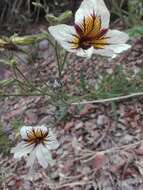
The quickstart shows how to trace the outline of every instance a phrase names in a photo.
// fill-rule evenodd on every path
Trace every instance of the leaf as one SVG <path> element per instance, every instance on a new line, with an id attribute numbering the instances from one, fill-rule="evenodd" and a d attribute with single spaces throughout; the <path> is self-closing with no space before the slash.
<path id="1" fill-rule="evenodd" d="M 80 116 L 82 117 L 86 116 L 88 114 L 93 112 L 95 108 L 96 107 L 92 104 L 86 104 L 82 109 L 81 107 Z"/>
<path id="2" fill-rule="evenodd" d="M 139 147 L 135 149 L 135 153 L 138 155 L 143 156 L 143 142 Z"/>
<path id="3" fill-rule="evenodd" d="M 46 17 L 46 19 L 51 25 L 55 24 L 59 24 L 63 23 L 63 24 L 68 22 L 71 18 L 72 16 L 72 12 L 68 10 L 63 13 L 58 17 L 57 17 L 52 14 L 46 14 L 45 19 Z"/>
<path id="4" fill-rule="evenodd" d="M 106 160 L 106 157 L 104 153 L 98 152 L 97 152 L 95 157 L 92 161 L 92 167 L 96 169 L 96 170 L 100 170 L 104 164 Z"/>

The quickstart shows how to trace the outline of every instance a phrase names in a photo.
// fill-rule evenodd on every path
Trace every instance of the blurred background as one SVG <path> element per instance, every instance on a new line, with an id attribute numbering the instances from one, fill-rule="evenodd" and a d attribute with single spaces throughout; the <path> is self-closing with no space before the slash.
<path id="1" fill-rule="evenodd" d="M 81 2 L 81 0 L 31 0 L 1 0 L 0 5 L 0 30 L 1 28 L 0 34 L 2 34 L 7 31 L 7 33 L 17 32 L 21 31 L 22 33 L 22 29 L 29 24 L 34 23 L 40 22 L 44 22 L 46 19 L 46 15 L 50 14 L 57 16 L 58 16 L 62 13 L 67 10 L 71 10 L 73 14 L 73 16 L 78 7 Z M 111 21 L 113 22 L 117 22 L 120 20 L 122 27 L 126 29 L 135 27 L 139 29 L 138 27 L 142 21 L 143 17 L 143 0 L 105 0 L 106 4 L 110 10 L 111 12 Z M 2 30 L 4 29 L 5 31 Z"/>

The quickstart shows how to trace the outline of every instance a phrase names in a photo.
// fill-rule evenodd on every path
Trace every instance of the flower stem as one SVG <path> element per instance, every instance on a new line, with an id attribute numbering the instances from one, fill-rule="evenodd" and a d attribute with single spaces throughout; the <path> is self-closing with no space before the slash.
<path id="1" fill-rule="evenodd" d="M 67 55 L 68 57 L 68 52 L 66 51 L 64 56 L 62 65 L 61 66 L 61 72 L 62 72 L 66 63 Z"/>
<path id="2" fill-rule="evenodd" d="M 58 69 L 59 79 L 61 83 L 62 77 L 61 66 L 59 53 L 58 50 L 58 44 L 56 42 L 55 47 L 56 58 Z"/>
<path id="3" fill-rule="evenodd" d="M 26 84 L 24 82 L 24 86 L 25 84 L 28 88 L 29 87 L 34 90 L 39 92 L 40 93 L 42 94 L 40 95 L 44 95 L 52 97 L 54 95 L 49 92 L 50 93 L 46 93 L 42 90 L 36 87 L 29 81 L 28 81 L 22 72 L 17 66 L 18 65 L 14 64 L 13 67 L 14 74 L 16 78 L 16 79 L 22 89 L 23 85 L 23 81 L 22 83 L 18 78 L 17 73 L 16 75 L 16 70 L 19 74 L 20 72 L 20 74 L 23 78 L 25 80 Z"/>

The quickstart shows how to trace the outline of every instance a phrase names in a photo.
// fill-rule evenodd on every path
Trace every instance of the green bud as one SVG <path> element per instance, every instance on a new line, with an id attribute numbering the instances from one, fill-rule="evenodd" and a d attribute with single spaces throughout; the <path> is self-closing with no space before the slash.
<path id="1" fill-rule="evenodd" d="M 42 34 L 33 35 L 29 35 L 21 37 L 16 36 L 12 36 L 11 38 L 11 42 L 15 45 L 22 45 L 20 46 L 26 45 L 30 45 L 34 43 L 42 40 L 47 39 L 47 37 L 45 33 L 40 33 Z"/>
<path id="2" fill-rule="evenodd" d="M 58 17 L 55 16 L 51 14 L 48 14 L 45 16 L 47 21 L 51 24 L 49 25 L 63 24 L 68 22 L 72 17 L 72 12 L 68 10 L 69 11 L 66 11 L 63 13 Z"/>
<path id="3" fill-rule="evenodd" d="M 36 36 L 26 36 L 22 37 L 15 36 L 11 37 L 11 42 L 16 45 L 29 45 L 33 44 L 36 40 Z"/>

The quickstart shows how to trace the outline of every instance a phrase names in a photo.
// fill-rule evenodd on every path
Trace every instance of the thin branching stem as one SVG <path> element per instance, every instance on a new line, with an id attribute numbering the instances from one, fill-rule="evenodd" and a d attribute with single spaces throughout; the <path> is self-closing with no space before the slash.
<path id="1" fill-rule="evenodd" d="M 41 95 L 53 96 L 51 95 L 53 94 L 48 93 L 44 93 L 43 90 L 40 89 L 36 87 L 29 81 L 28 81 L 24 75 L 19 68 L 15 65 L 15 69 L 20 73 L 23 78 L 27 83 L 30 88 L 35 90 L 41 93 Z"/>

